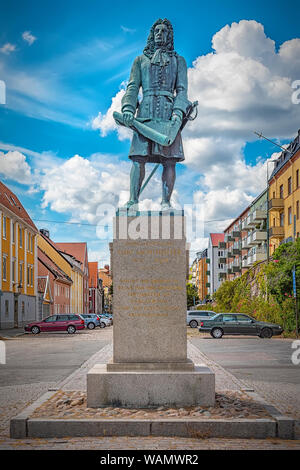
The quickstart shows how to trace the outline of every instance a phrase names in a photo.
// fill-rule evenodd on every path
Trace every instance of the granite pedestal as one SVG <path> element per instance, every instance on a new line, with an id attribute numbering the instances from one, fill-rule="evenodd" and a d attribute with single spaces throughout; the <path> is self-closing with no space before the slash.
<path id="1" fill-rule="evenodd" d="M 213 405 L 215 397 L 215 376 L 204 364 L 198 365 L 187 359 L 186 314 L 186 280 L 188 274 L 185 231 L 185 221 L 183 211 L 161 212 L 136 212 L 118 211 L 114 220 L 114 239 L 111 245 L 111 260 L 113 280 L 113 312 L 114 316 L 113 337 L 113 360 L 110 364 L 94 366 L 87 375 L 87 403 L 89 407 L 98 407 L 108 405 L 136 406 L 143 407 L 163 405 Z"/>

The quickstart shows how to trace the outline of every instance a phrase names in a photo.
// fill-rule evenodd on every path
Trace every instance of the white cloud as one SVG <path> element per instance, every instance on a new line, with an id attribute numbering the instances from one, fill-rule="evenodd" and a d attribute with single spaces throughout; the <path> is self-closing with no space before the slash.
<path id="1" fill-rule="evenodd" d="M 113 111 L 119 111 L 120 113 L 121 107 L 121 101 L 126 89 L 122 87 L 116 95 L 112 98 L 112 102 L 107 112 L 103 114 L 99 112 L 98 116 L 93 119 L 91 124 L 93 129 L 99 129 L 102 137 L 104 137 L 112 130 L 117 130 L 119 140 L 125 140 L 131 138 L 132 134 L 131 130 L 125 127 L 117 125 L 113 117 Z"/>
<path id="2" fill-rule="evenodd" d="M 23 40 L 29 44 L 30 45 L 31 45 L 35 42 L 37 38 L 36 37 L 32 35 L 30 31 L 24 31 L 22 35 Z"/>
<path id="3" fill-rule="evenodd" d="M 128 166 L 119 162 L 112 163 L 100 155 L 94 156 L 92 161 L 84 158 L 78 155 L 76 155 L 58 165 L 45 170 L 41 176 L 40 189 L 44 191 L 43 203 L 43 207 L 49 207 L 54 211 L 61 213 L 68 213 L 72 215 L 73 220 L 86 221 L 94 224 L 97 220 L 97 210 L 101 204 L 110 204 L 117 208 L 119 201 L 119 196 L 122 191 L 126 193 L 128 198 L 128 183 L 129 179 L 128 170 Z"/>
<path id="4" fill-rule="evenodd" d="M 31 170 L 29 165 L 26 161 L 26 156 L 18 151 L 9 151 L 5 154 L 4 152 L 0 152 L 0 174 L 6 178 L 11 179 L 22 184 L 30 184 L 32 180 Z"/>
<path id="5" fill-rule="evenodd" d="M 8 43 L 4 44 L 0 49 L 0 53 L 1 52 L 7 55 L 16 50 L 16 46 L 15 45 L 10 43 Z"/>

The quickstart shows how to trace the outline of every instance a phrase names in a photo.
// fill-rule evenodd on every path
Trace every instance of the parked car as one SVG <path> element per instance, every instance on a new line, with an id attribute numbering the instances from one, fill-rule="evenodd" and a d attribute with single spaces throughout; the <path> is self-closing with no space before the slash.
<path id="1" fill-rule="evenodd" d="M 112 321 L 111 319 L 106 317 L 106 316 L 101 315 L 100 318 L 100 325 L 98 325 L 102 328 L 107 327 L 105 326 L 110 326 L 112 325 Z"/>
<path id="2" fill-rule="evenodd" d="M 262 338 L 270 338 L 274 335 L 279 335 L 284 331 L 281 326 L 273 323 L 265 322 L 256 320 L 248 315 L 239 313 L 219 313 L 208 319 L 201 321 L 199 329 L 200 332 L 209 332 L 213 338 L 222 338 L 222 336 L 227 334 L 232 335 L 251 335 L 258 336 Z"/>
<path id="3" fill-rule="evenodd" d="M 96 314 L 91 313 L 89 314 L 81 314 L 81 317 L 84 319 L 85 325 L 88 329 L 95 329 L 95 327 L 99 327 L 100 325 L 100 316 Z"/>
<path id="4" fill-rule="evenodd" d="M 197 328 L 200 324 L 201 320 L 205 320 L 215 315 L 215 312 L 211 311 L 197 310 L 190 310 L 192 311 L 187 311 L 187 326 L 189 326 L 192 328 Z"/>
<path id="5" fill-rule="evenodd" d="M 104 313 L 100 315 L 102 316 L 100 317 L 103 317 L 109 319 L 111 322 L 111 326 L 113 323 L 113 316 L 112 314 Z"/>
<path id="6" fill-rule="evenodd" d="M 82 330 L 85 328 L 85 324 L 84 320 L 80 315 L 74 314 L 62 314 L 58 315 L 53 315 L 46 318 L 39 322 L 33 322 L 25 325 L 24 329 L 26 332 L 30 332 L 34 334 L 38 334 L 41 332 L 66 331 L 70 334 L 74 334 L 78 330 Z"/>

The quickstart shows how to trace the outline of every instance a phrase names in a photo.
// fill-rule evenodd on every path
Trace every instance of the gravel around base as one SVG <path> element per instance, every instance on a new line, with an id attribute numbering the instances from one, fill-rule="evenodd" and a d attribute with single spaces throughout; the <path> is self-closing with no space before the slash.
<path id="1" fill-rule="evenodd" d="M 240 418 L 255 419 L 272 418 L 261 404 L 257 403 L 245 392 L 228 392 L 221 394 L 216 394 L 216 402 L 214 407 L 191 406 L 178 408 L 163 406 L 144 409 L 138 408 L 112 407 L 111 406 L 100 408 L 87 408 L 86 393 L 77 391 L 71 392 L 59 390 L 46 402 L 33 413 L 29 418 L 68 419 L 148 419 L 154 420 L 186 418 L 205 420 L 210 419 L 229 419 Z"/>

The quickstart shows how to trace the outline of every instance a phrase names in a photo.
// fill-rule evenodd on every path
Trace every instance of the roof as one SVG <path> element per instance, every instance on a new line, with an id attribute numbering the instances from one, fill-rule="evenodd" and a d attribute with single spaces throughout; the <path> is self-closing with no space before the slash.
<path id="1" fill-rule="evenodd" d="M 210 233 L 211 243 L 212 241 L 212 246 L 218 246 L 219 241 L 220 242 L 224 242 L 225 233 Z"/>
<path id="2" fill-rule="evenodd" d="M 105 287 L 109 287 L 112 285 L 112 281 L 111 276 L 108 269 L 104 268 L 100 268 L 98 272 L 99 278 L 102 279 L 102 284 L 105 289 Z"/>
<path id="3" fill-rule="evenodd" d="M 4 206 L 9 210 L 15 214 L 30 226 L 37 232 L 37 228 L 33 222 L 25 209 L 15 194 L 6 186 L 0 181 L 0 203 Z"/>
<path id="4" fill-rule="evenodd" d="M 98 280 L 98 262 L 88 262 L 89 272 L 89 287 L 92 288 L 97 288 Z"/>
<path id="5" fill-rule="evenodd" d="M 55 243 L 56 246 L 60 251 L 65 253 L 71 255 L 81 262 L 84 267 L 86 263 L 86 258 L 87 246 L 86 242 L 73 243 L 71 242 L 64 242 L 62 243 L 58 242 L 60 243 Z"/>
<path id="6" fill-rule="evenodd" d="M 294 156 L 300 149 L 300 128 L 297 135 L 293 141 L 289 144 L 286 150 L 286 151 L 281 152 L 281 153 L 277 160 L 276 159 L 275 167 L 269 179 L 270 181 L 287 163 L 287 162 L 291 160 Z"/>
<path id="7" fill-rule="evenodd" d="M 38 247 L 38 259 L 56 278 L 56 279 L 70 284 L 73 282 L 72 281 L 66 273 L 58 266 L 56 264 L 51 258 Z"/>

